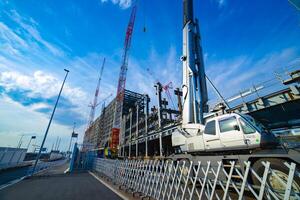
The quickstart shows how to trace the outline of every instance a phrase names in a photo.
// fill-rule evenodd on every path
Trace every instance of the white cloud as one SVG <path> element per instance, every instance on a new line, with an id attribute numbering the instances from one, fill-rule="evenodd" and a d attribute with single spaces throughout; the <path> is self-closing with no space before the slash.
<path id="1" fill-rule="evenodd" d="M 157 98 L 155 94 L 155 90 L 154 85 L 156 81 L 160 81 L 163 85 L 167 84 L 171 81 L 175 90 L 175 87 L 181 87 L 181 82 L 182 76 L 181 69 L 182 67 L 181 62 L 174 47 L 171 46 L 166 54 L 162 55 L 158 55 L 158 53 L 152 48 L 149 58 L 145 61 L 137 61 L 136 59 L 132 58 L 129 59 L 129 65 L 128 70 L 127 83 L 126 87 L 127 89 L 141 93 L 145 93 L 149 95 L 151 99 L 151 104 L 156 106 L 157 101 L 156 100 Z M 175 99 L 172 90 L 171 94 L 175 103 Z M 150 74 L 147 70 L 147 67 L 150 71 Z"/>
<path id="2" fill-rule="evenodd" d="M 26 75 L 16 71 L 7 71 L 3 72 L 0 72 L 0 85 L 4 87 L 7 91 L 15 89 L 21 89 L 29 92 L 26 97 L 41 97 L 45 99 L 50 99 L 48 98 L 56 97 L 61 86 L 62 80 L 59 80 L 51 74 L 47 74 L 42 71 L 36 71 L 31 75 Z M 83 104 L 87 98 L 87 94 L 79 88 L 75 87 L 71 87 L 67 84 L 66 84 L 62 93 L 65 98 L 69 100 L 72 104 L 76 105 L 75 112 L 83 117 L 82 110 L 87 109 Z"/>
<path id="3" fill-rule="evenodd" d="M 48 104 L 44 103 L 35 103 L 31 105 L 30 104 L 30 108 L 32 111 L 36 111 L 40 109 L 50 109 L 51 108 Z"/>
<path id="4" fill-rule="evenodd" d="M 274 74 L 277 70 L 281 70 L 292 62 L 299 60 L 298 55 L 298 50 L 294 48 L 288 48 L 278 52 L 273 52 L 262 57 L 263 58 L 256 59 L 249 57 L 245 56 L 241 56 L 237 58 L 224 60 L 211 63 L 208 64 L 207 69 L 207 74 L 219 90 L 220 90 L 224 97 L 229 97 L 243 90 L 251 87 L 254 85 L 262 83 L 264 81 L 275 78 Z M 215 73 L 217 69 L 218 73 Z"/>
<path id="5" fill-rule="evenodd" d="M 221 7 L 225 6 L 226 2 L 226 0 L 216 0 L 217 3 L 219 8 L 221 8 Z"/>
<path id="6" fill-rule="evenodd" d="M 11 18 L 12 19 L 26 31 L 28 35 L 26 35 L 32 38 L 32 39 L 45 47 L 52 53 L 56 56 L 63 56 L 64 54 L 64 52 L 56 46 L 50 43 L 42 37 L 40 33 L 37 28 L 38 24 L 39 23 L 35 22 L 32 18 L 26 18 L 22 17 L 14 10 L 12 10 L 10 14 L 9 14 Z"/>
<path id="7" fill-rule="evenodd" d="M 246 56 L 240 56 L 240 57 L 218 61 L 210 64 L 206 67 L 206 73 L 210 78 L 210 76 L 214 76 L 214 84 L 219 85 L 223 85 L 226 80 L 227 80 L 233 77 L 233 76 L 239 69 L 240 68 L 246 65 L 248 61 Z M 217 75 L 215 72 L 217 68 L 218 72 Z"/>
<path id="8" fill-rule="evenodd" d="M 1 22 L 0 23 L 0 42 L 2 39 L 3 44 L 5 44 L 13 49 L 17 47 L 22 47 L 27 48 L 28 46 L 26 42 L 18 35 L 5 24 Z"/>
<path id="9" fill-rule="evenodd" d="M 129 8 L 131 6 L 132 2 L 132 0 L 110 0 L 112 3 L 119 6 L 120 8 L 125 9 Z M 109 1 L 109 0 L 101 0 L 102 3 L 105 3 Z"/>
<path id="10" fill-rule="evenodd" d="M 26 107 L 12 100 L 8 97 L 4 95 L 0 100 L 0 119 L 0 146 L 16 146 L 21 134 L 32 135 L 37 135 L 37 144 L 40 144 L 45 131 L 49 120 L 49 116 L 44 115 L 44 114 L 32 111 L 31 107 Z M 47 140 L 45 145 L 49 149 L 56 138 L 58 136 L 62 138 L 61 146 L 63 150 L 66 150 L 72 128 L 70 127 L 58 124 L 54 120 L 51 126 Z M 23 148 L 28 142 L 28 137 L 24 137 L 23 144 Z"/>

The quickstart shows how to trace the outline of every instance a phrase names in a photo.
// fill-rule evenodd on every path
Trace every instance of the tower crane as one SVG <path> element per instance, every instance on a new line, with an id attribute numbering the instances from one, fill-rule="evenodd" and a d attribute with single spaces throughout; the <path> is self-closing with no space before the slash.
<path id="1" fill-rule="evenodd" d="M 88 123 L 88 127 L 91 126 L 91 125 L 93 122 L 95 114 L 95 110 L 98 105 L 98 102 L 99 90 L 102 76 L 105 63 L 105 59 L 104 57 L 100 72 L 97 85 L 95 92 L 94 99 L 92 103 L 90 103 L 89 107 L 91 107 Z"/>
<path id="2" fill-rule="evenodd" d="M 129 22 L 127 28 L 124 45 L 122 60 L 122 64 L 121 64 L 119 77 L 117 91 L 115 107 L 115 108 L 112 131 L 111 137 L 109 143 L 109 147 L 112 153 L 112 154 L 116 153 L 118 145 L 119 145 L 119 136 L 121 124 L 121 119 L 125 89 L 126 79 L 127 70 L 128 66 L 128 55 L 131 43 L 132 34 L 133 32 L 136 14 L 137 6 L 135 3 L 132 8 L 132 9 Z"/>

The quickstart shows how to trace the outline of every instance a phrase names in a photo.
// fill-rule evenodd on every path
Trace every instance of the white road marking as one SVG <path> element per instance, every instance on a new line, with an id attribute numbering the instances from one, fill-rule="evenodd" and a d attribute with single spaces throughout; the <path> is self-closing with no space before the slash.
<path id="1" fill-rule="evenodd" d="M 88 171 L 90 175 L 91 175 L 100 182 L 107 187 L 121 198 L 125 200 L 129 200 L 128 198 L 114 188 L 110 186 L 110 185 L 103 181 L 92 172 L 90 171 Z"/>
<path id="2" fill-rule="evenodd" d="M 16 180 L 11 181 L 8 183 L 1 186 L 0 185 L 0 190 L 1 190 L 5 188 L 15 184 L 21 181 L 28 176 L 25 176 L 18 179 L 14 179 Z"/>
<path id="3" fill-rule="evenodd" d="M 65 175 L 68 171 L 69 173 L 69 167 L 64 171 Z"/>

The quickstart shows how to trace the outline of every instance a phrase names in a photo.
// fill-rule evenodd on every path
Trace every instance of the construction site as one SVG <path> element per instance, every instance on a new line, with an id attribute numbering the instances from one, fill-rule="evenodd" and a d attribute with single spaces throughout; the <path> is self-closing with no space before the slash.
<path id="1" fill-rule="evenodd" d="M 180 56 L 174 53 L 178 59 L 180 70 L 171 69 L 181 79 L 179 84 L 166 68 L 160 66 L 157 73 L 151 72 L 155 69 L 146 60 L 143 75 L 147 72 L 146 90 L 142 90 L 135 75 L 128 76 L 127 71 L 134 67 L 130 52 L 132 46 L 144 47 L 143 44 L 133 42 L 143 37 L 134 38 L 138 6 L 138 1 L 101 1 L 101 3 L 111 3 L 112 8 L 117 5 L 122 9 L 131 9 L 126 30 L 117 76 L 111 66 L 107 66 L 107 60 L 113 58 L 102 54 L 99 73 L 97 65 L 88 69 L 97 68 L 97 80 L 90 103 L 87 108 L 89 113 L 82 142 L 77 140 L 79 134 L 75 132 L 75 121 L 66 153 L 59 152 L 60 140 L 59 136 L 49 155 L 41 152 L 46 151 L 44 144 L 69 71 L 64 69 L 66 73 L 38 153 L 26 153 L 31 141 L 37 137 L 32 135 L 26 150 L 21 148 L 22 135 L 17 148 L 1 148 L 0 170 L 5 169 L 4 176 L 9 182 L 0 187 L 0 200 L 4 195 L 8 199 L 40 199 L 42 193 L 48 199 L 96 199 L 156 199 L 160 200 L 227 199 L 277 199 L 300 199 L 300 61 L 299 56 L 291 62 L 285 60 L 285 55 L 277 54 L 257 63 L 247 57 L 238 65 L 257 64 L 255 74 L 248 77 L 247 66 L 237 73 L 230 72 L 225 79 L 220 77 L 227 73 L 228 67 L 232 71 L 239 68 L 221 62 L 225 70 L 218 70 L 213 62 L 210 74 L 207 65 L 209 57 L 203 49 L 207 37 L 202 39 L 200 31 L 200 24 L 197 18 L 195 2 L 202 5 L 204 1 L 185 0 L 179 1 L 182 9 L 180 27 L 176 28 L 182 39 L 178 42 L 181 49 Z M 289 63 L 283 66 L 276 66 L 276 71 L 270 72 L 269 68 L 262 72 L 258 72 L 270 60 L 277 56 Z M 243 39 L 247 41 L 247 45 L 253 42 L 247 32 L 247 38 L 233 38 L 236 43 Z M 172 80 L 160 80 L 154 75 L 163 73 Z M 290 0 L 289 3 L 299 11 L 300 5 L 299 1 Z M 30 109 L 44 109 L 44 103 L 31 105 Z M 219 87 L 227 84 L 228 78 L 238 79 L 226 88 Z M 112 88 L 104 80 L 112 81 L 115 76 L 117 81 Z M 224 34 L 221 38 L 215 39 L 222 49 Z M 111 76 L 108 78 L 103 76 L 106 66 Z M 243 81 L 247 83 L 247 87 L 242 90 L 239 84 Z M 134 79 L 130 88 L 125 82 L 130 79 Z M 219 9 L 227 3 L 217 1 Z M 78 92 L 77 88 L 73 90 L 69 88 L 68 94 Z M 219 80 L 215 77 L 209 78 L 214 73 L 219 74 Z M 22 177 L 19 170 L 26 165 L 27 169 L 22 171 Z M 144 18 L 143 34 L 147 31 Z M 78 107 L 68 105 L 69 111 Z M 43 178 L 31 179 L 35 175 Z M 283 24 L 289 18 L 277 23 Z M 25 156 L 32 157 L 26 162 Z M 258 77 L 268 77 L 258 81 Z M 12 170 L 15 174 L 11 175 L 8 169 Z M 278 30 L 272 28 L 271 34 Z M 172 9 L 171 5 L 165 4 L 168 8 Z M 264 45 L 263 41 L 256 49 Z M 71 104 L 65 99 L 65 104 Z"/>
<path id="2" fill-rule="evenodd" d="M 126 32 L 116 96 L 107 106 L 103 106 L 100 115 L 95 119 L 95 111 L 98 104 L 98 97 L 101 92 L 100 84 L 105 60 L 103 62 L 90 112 L 89 121 L 82 145 L 75 145 L 71 170 L 91 169 L 114 184 L 143 198 L 147 197 L 155 199 L 201 199 L 205 198 L 210 199 L 242 199 L 246 197 L 250 199 L 298 199 L 300 192 L 299 166 L 300 160 L 299 147 L 300 125 L 300 64 L 296 63 L 282 68 L 266 80 L 252 84 L 250 88 L 244 90 L 236 91 L 234 95 L 228 96 L 225 91 L 220 91 L 205 72 L 204 61 L 198 19 L 194 19 L 194 9 L 193 0 L 183 0 L 183 30 L 182 55 L 180 59 L 182 63 L 182 86 L 174 88 L 172 80 L 165 85 L 156 78 L 154 85 L 148 84 L 155 92 L 155 96 L 135 92 L 126 89 L 127 74 L 129 54 L 136 15 L 137 5 L 133 5 Z M 151 69 L 147 69 L 149 76 L 153 76 Z M 212 94 L 217 97 L 211 101 Z M 85 168 L 80 164 L 85 162 Z"/>
<path id="3" fill-rule="evenodd" d="M 119 148 L 119 157 L 129 157 L 166 156 L 171 155 L 174 151 L 171 144 L 171 134 L 180 123 L 181 111 L 182 107 L 180 103 L 176 109 L 172 109 L 169 105 L 171 100 L 161 97 L 165 91 L 161 83 L 157 83 L 153 88 L 156 92 L 157 96 L 158 106 L 149 107 L 150 97 L 146 94 L 140 94 L 126 90 L 123 102 L 122 119 Z M 274 78 L 274 81 L 278 81 L 277 85 L 287 86 L 283 89 L 263 96 L 259 96 L 259 92 L 264 93 L 263 89 L 260 91 L 254 88 L 250 88 L 243 94 L 241 93 L 234 97 L 229 99 L 229 102 L 240 100 L 244 102 L 229 108 L 221 102 L 212 108 L 212 113 L 206 116 L 207 119 L 214 115 L 233 112 L 245 114 L 249 114 L 260 121 L 270 129 L 288 132 L 288 130 L 300 125 L 298 117 L 300 108 L 300 98 L 298 89 L 292 83 L 299 81 L 299 72 L 296 71 L 289 76 L 291 77 L 281 82 Z M 86 131 L 84 139 L 84 144 L 89 144 L 90 148 L 99 150 L 99 155 L 103 156 L 104 149 L 107 148 L 111 135 L 116 99 L 115 99 L 102 109 L 100 116 L 96 118 Z M 181 90 L 177 89 L 172 91 L 174 98 L 180 99 L 182 95 Z M 249 102 L 244 100 L 248 98 L 252 99 Z M 282 113 L 279 115 L 273 115 L 273 113 Z"/>
<path id="4" fill-rule="evenodd" d="M 98 96 L 101 91 L 100 84 L 103 69 L 105 62 L 105 57 L 101 70 L 93 102 L 90 113 L 89 122 L 84 137 L 83 145 L 85 150 L 97 152 L 98 157 L 115 158 L 146 158 L 150 157 L 157 158 L 164 158 L 175 153 L 177 149 L 172 146 L 172 134 L 178 127 L 188 123 L 200 122 L 202 124 L 214 117 L 223 115 L 227 113 L 247 114 L 252 117 L 260 123 L 267 129 L 276 133 L 289 133 L 298 131 L 300 124 L 299 114 L 300 112 L 300 98 L 299 81 L 300 73 L 298 64 L 286 67 L 284 71 L 274 75 L 270 80 L 255 84 L 251 88 L 240 91 L 230 97 L 225 98 L 223 92 L 218 90 L 210 79 L 205 75 L 200 36 L 197 20 L 193 21 L 192 3 L 189 1 L 184 1 L 186 6 L 192 7 L 184 7 L 184 20 L 186 24 L 190 20 L 195 27 L 191 27 L 194 31 L 194 39 L 186 38 L 189 36 L 185 35 L 186 43 L 191 43 L 194 49 L 187 50 L 183 46 L 185 52 L 195 56 L 192 60 L 187 60 L 186 55 L 181 58 L 183 62 L 188 61 L 187 66 L 189 66 L 191 71 L 196 70 L 190 65 L 195 65 L 198 69 L 195 81 L 199 81 L 200 88 L 189 81 L 190 78 L 183 78 L 190 86 L 195 88 L 195 94 L 199 92 L 199 99 L 192 95 L 193 102 L 187 99 L 187 91 L 183 91 L 185 87 L 179 88 L 173 88 L 172 81 L 165 85 L 158 81 L 155 85 L 148 85 L 155 90 L 156 98 L 151 100 L 148 94 L 140 94 L 133 91 L 126 90 L 126 75 L 128 67 L 128 61 L 129 53 L 135 20 L 137 7 L 133 6 L 126 33 L 116 97 L 106 106 L 103 106 L 100 115 L 95 119 L 95 110 L 98 104 Z M 208 102 L 207 91 L 207 83 L 219 99 L 213 102 Z M 183 109 L 188 106 L 193 106 L 194 111 Z M 184 121 L 187 115 L 194 114 L 195 116 L 188 116 L 188 122 Z M 150 102 L 157 102 L 155 106 L 150 107 Z M 187 72 L 183 71 L 183 76 L 188 76 Z M 149 70 L 149 76 L 153 75 Z"/>

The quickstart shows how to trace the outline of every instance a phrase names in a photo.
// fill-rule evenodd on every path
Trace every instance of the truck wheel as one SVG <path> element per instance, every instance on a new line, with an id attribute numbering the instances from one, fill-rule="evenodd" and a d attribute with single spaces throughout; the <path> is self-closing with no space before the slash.
<path id="1" fill-rule="evenodd" d="M 256 172 L 259 177 L 263 177 L 264 172 L 265 168 L 261 162 L 266 161 L 270 162 L 270 167 L 275 174 L 282 180 L 284 184 L 281 183 L 276 176 L 271 173 L 269 173 L 267 179 L 267 183 L 272 191 L 276 196 L 277 198 L 282 199 L 284 196 L 287 180 L 288 182 L 289 169 L 283 164 L 287 161 L 280 159 L 276 159 L 270 158 L 268 159 L 260 159 L 256 161 L 252 167 L 252 169 Z M 300 177 L 295 174 L 294 177 L 292 184 L 292 187 L 291 196 L 293 193 L 299 194 L 300 192 Z M 259 186 L 261 185 L 260 181 L 256 178 L 254 174 L 252 174 L 251 177 L 254 184 Z M 299 171 L 299 169 L 297 165 L 296 171 L 300 172 Z M 292 196 L 291 197 L 293 200 Z"/>

